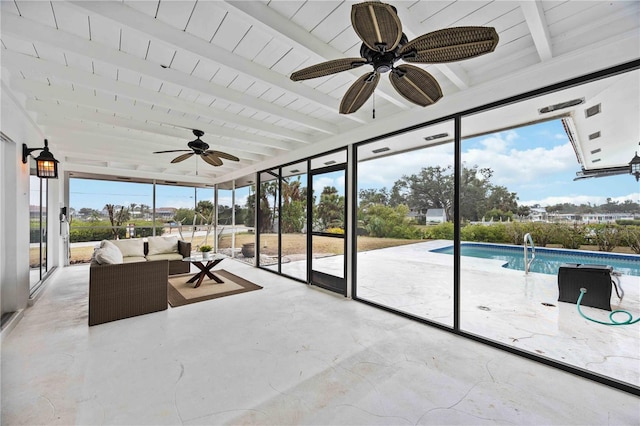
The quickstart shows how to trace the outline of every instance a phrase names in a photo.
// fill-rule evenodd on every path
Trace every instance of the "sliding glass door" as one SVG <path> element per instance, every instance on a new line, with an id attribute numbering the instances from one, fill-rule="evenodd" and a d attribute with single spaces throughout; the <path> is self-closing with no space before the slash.
<path id="1" fill-rule="evenodd" d="M 29 261 L 30 269 L 30 292 L 36 291 L 38 285 L 48 270 L 47 259 L 47 216 L 48 194 L 48 180 L 38 178 L 35 174 L 35 169 L 32 169 L 30 179 L 30 205 L 29 209 L 30 217 L 30 237 Z"/>

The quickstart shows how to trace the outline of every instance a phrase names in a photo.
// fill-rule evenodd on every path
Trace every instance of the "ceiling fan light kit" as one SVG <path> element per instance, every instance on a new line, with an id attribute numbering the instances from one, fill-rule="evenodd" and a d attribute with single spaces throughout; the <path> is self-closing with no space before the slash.
<path id="1" fill-rule="evenodd" d="M 339 110 L 341 114 L 349 114 L 357 111 L 374 92 L 382 73 L 390 72 L 390 80 L 396 91 L 408 101 L 424 107 L 435 103 L 443 96 L 441 88 L 433 76 L 421 68 L 406 64 L 394 65 L 400 60 L 412 63 L 444 63 L 458 61 L 475 57 L 489 53 L 495 50 L 499 40 L 496 30 L 491 27 L 456 27 L 443 29 L 428 33 L 409 41 L 403 32 L 396 8 L 389 4 L 378 2 L 364 2 L 352 5 L 351 20 L 354 30 L 363 43 L 360 50 L 361 58 L 345 58 L 327 61 L 294 72 L 290 78 L 294 81 L 298 81 L 331 75 L 365 65 L 371 65 L 374 70 L 362 76 L 348 89 L 341 102 Z"/>

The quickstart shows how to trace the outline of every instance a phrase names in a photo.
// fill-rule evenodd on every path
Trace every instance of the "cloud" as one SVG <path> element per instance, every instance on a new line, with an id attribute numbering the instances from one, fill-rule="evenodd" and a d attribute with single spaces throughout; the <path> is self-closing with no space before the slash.
<path id="1" fill-rule="evenodd" d="M 390 189 L 396 181 L 404 176 L 419 173 L 422 168 L 433 166 L 440 166 L 442 167 L 453 166 L 454 159 L 453 154 L 453 144 L 447 144 L 429 148 L 423 149 L 392 156 L 382 157 L 374 160 L 358 163 L 358 171 L 359 185 L 360 189 L 377 188 L 386 187 Z"/>
<path id="2" fill-rule="evenodd" d="M 327 176 L 326 176 L 316 179 L 318 180 L 314 179 L 313 183 L 314 187 L 314 192 L 321 193 L 324 188 L 327 187 L 332 187 L 332 186 L 337 188 L 339 186 L 335 179 Z M 343 183 L 342 187 L 344 187 L 344 181 L 341 183 Z"/>
<path id="3" fill-rule="evenodd" d="M 569 203 L 577 205 L 585 204 L 600 205 L 607 203 L 607 198 L 611 198 L 612 202 L 622 203 L 628 200 L 636 203 L 640 202 L 640 192 L 622 196 L 613 197 L 590 195 L 577 195 L 555 196 L 551 196 L 536 200 L 520 200 L 518 204 L 530 206 L 536 204 L 543 206 L 547 206 L 565 203 Z"/>
<path id="4" fill-rule="evenodd" d="M 463 142 L 462 162 L 468 167 L 488 167 L 493 170 L 492 183 L 508 187 L 535 182 L 547 186 L 546 180 L 556 174 L 572 172 L 579 168 L 573 149 L 569 143 L 548 147 L 539 147 L 518 149 L 516 142 L 521 138 L 516 131 L 508 131 L 484 137 L 476 144 L 466 144 L 476 146 L 466 150 Z M 358 164 L 358 173 L 360 181 L 360 188 L 368 188 L 385 186 L 389 188 L 402 176 L 417 173 L 423 168 L 433 166 L 453 166 L 453 144 L 447 144 L 365 162 Z"/>
<path id="5" fill-rule="evenodd" d="M 218 197 L 218 204 L 221 206 L 225 206 L 230 207 L 232 204 L 232 197 L 230 196 L 226 196 L 222 197 Z M 240 196 L 239 194 L 236 194 L 235 200 L 235 204 L 240 206 L 242 207 L 246 206 L 248 195 L 249 194 Z"/>
<path id="6" fill-rule="evenodd" d="M 511 142 L 518 138 L 511 135 L 505 135 L 498 133 L 483 139 L 480 144 L 487 149 L 480 149 L 476 148 L 470 149 L 462 154 L 462 161 L 469 167 L 477 164 L 481 167 L 490 167 L 494 172 L 491 180 L 494 184 L 508 187 L 514 184 L 543 181 L 555 174 L 569 172 L 577 169 L 578 164 L 572 146 L 567 142 L 560 145 L 548 147 L 537 147 L 518 150 Z"/>
<path id="7" fill-rule="evenodd" d="M 193 199 L 176 198 L 172 199 L 166 198 L 168 199 L 163 199 L 157 203 L 157 208 L 166 207 L 173 207 L 178 208 L 193 209 L 194 207 Z"/>

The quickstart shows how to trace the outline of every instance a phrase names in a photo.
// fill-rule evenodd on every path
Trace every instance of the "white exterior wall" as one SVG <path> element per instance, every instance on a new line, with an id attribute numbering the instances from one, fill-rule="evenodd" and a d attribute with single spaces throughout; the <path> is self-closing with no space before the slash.
<path id="1" fill-rule="evenodd" d="M 1 81 L 1 93 L 0 130 L 8 139 L 1 140 L 0 161 L 2 168 L 0 183 L 0 249 L 0 302 L 2 313 L 18 311 L 25 308 L 28 303 L 30 286 L 29 281 L 29 173 L 28 164 L 22 164 L 22 142 L 31 147 L 44 146 L 44 136 L 22 107 L 20 102 L 11 92 L 5 84 Z M 58 266 L 59 229 L 56 212 L 59 201 L 58 193 L 61 183 L 52 179 L 49 215 L 48 219 L 50 240 L 49 267 Z M 54 145 L 50 145 L 52 151 L 55 155 Z"/>

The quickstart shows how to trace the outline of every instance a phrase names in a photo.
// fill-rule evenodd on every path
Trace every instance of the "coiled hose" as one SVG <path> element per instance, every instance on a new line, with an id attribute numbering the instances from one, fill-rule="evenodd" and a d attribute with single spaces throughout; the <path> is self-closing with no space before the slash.
<path id="1" fill-rule="evenodd" d="M 634 320 L 632 314 L 627 311 L 623 310 L 614 310 L 609 314 L 609 318 L 610 322 L 605 322 L 590 318 L 583 313 L 580 306 L 583 297 L 587 290 L 586 288 L 580 288 L 580 294 L 577 301 L 577 308 L 580 315 L 584 318 L 590 321 L 600 324 L 612 326 L 625 325 L 629 325 L 637 323 L 640 321 L 640 317 Z M 618 321 L 613 317 L 617 314 L 623 314 L 627 315 L 627 319 L 624 321 Z"/>

